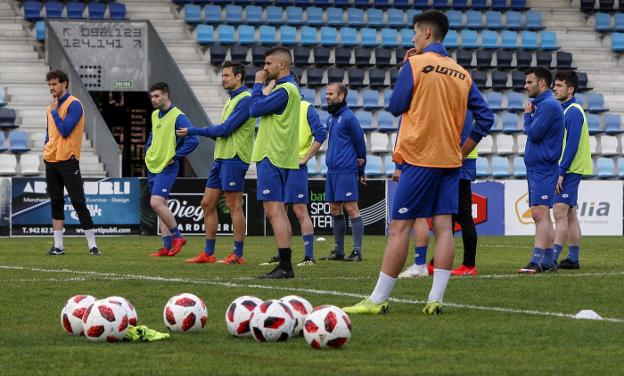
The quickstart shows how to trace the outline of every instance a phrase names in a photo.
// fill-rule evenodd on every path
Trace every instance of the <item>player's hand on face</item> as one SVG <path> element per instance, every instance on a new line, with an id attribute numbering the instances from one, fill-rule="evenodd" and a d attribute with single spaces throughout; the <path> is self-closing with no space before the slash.
<path id="1" fill-rule="evenodd" d="M 176 131 L 176 135 L 182 137 L 186 137 L 188 134 L 188 129 L 186 128 L 181 128 L 177 130 Z"/>
<path id="2" fill-rule="evenodd" d="M 365 186 L 367 185 L 367 184 L 365 175 L 361 175 L 359 178 L 360 185 L 361 184 Z"/>
<path id="3" fill-rule="evenodd" d="M 532 113 L 534 110 L 534 106 L 532 102 L 528 102 L 525 106 L 524 110 L 526 114 L 527 113 Z"/>
<path id="4" fill-rule="evenodd" d="M 559 194 L 561 193 L 563 186 L 563 184 L 564 176 L 559 176 L 556 187 L 556 193 Z"/>
<path id="5" fill-rule="evenodd" d="M 55 96 L 53 96 L 50 104 L 51 110 L 56 110 L 58 107 L 58 98 Z"/>
<path id="6" fill-rule="evenodd" d="M 266 95 L 270 94 L 272 92 L 276 85 L 276 81 L 274 80 L 272 80 L 264 87 L 263 92 Z"/>
<path id="7" fill-rule="evenodd" d="M 401 172 L 401 170 L 397 169 L 395 169 L 392 175 L 392 181 L 398 182 L 400 178 Z"/>
<path id="8" fill-rule="evenodd" d="M 267 80 L 269 72 L 263 69 L 256 72 L 255 77 L 255 82 L 258 83 L 263 83 Z"/>

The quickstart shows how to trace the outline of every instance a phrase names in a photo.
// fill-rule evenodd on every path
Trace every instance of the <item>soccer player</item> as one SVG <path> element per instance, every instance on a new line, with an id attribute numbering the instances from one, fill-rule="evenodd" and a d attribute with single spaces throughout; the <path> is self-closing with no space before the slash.
<path id="1" fill-rule="evenodd" d="M 553 249 L 553 257 L 555 265 L 562 269 L 580 269 L 579 257 L 581 232 L 576 209 L 577 204 L 578 188 L 582 175 L 592 175 L 592 162 L 587 119 L 584 110 L 576 101 L 574 96 L 578 86 L 578 77 L 573 70 L 558 71 L 555 77 L 553 92 L 556 98 L 561 104 L 564 114 L 564 122 L 565 126 L 563 146 L 564 145 L 563 153 L 559 161 L 559 175 L 556 188 L 556 194 L 554 202 L 555 234 Z M 559 255 L 566 240 L 569 244 L 568 256 L 557 264 Z"/>
<path id="2" fill-rule="evenodd" d="M 93 221 L 86 204 L 79 164 L 85 121 L 84 111 L 80 101 L 68 92 L 68 83 L 69 79 L 66 73 L 60 70 L 47 72 L 46 79 L 52 98 L 51 102 L 47 109 L 47 126 L 43 157 L 45 164 L 47 189 L 50 196 L 54 245 L 47 254 L 53 256 L 65 254 L 63 240 L 64 216 L 64 189 L 67 189 L 72 205 L 77 214 L 86 238 L 90 255 L 99 256 L 101 253 L 97 247 Z"/>
<path id="3" fill-rule="evenodd" d="M 175 131 L 182 128 L 193 128 L 185 114 L 172 104 L 169 98 L 169 87 L 165 82 L 153 84 L 150 90 L 150 100 L 155 110 L 152 114 L 152 130 L 146 144 L 145 162 L 148 170 L 148 182 L 151 192 L 150 205 L 159 218 L 163 242 L 163 247 L 150 255 L 155 257 L 175 256 L 186 243 L 178 228 L 175 218 L 167 205 L 167 200 L 179 171 L 179 159 L 191 153 L 198 144 L 197 136 L 177 137 Z"/>
<path id="4" fill-rule="evenodd" d="M 340 83 L 330 83 L 327 87 L 326 97 L 327 101 L 329 116 L 327 123 L 329 133 L 328 148 L 325 160 L 327 167 L 326 185 L 325 190 L 326 200 L 330 202 L 330 211 L 332 216 L 335 247 L 328 256 L 324 256 L 320 260 L 339 260 L 353 262 L 362 261 L 362 245 L 364 230 L 364 224 L 359 212 L 358 204 L 359 194 L 358 181 L 363 185 L 367 185 L 364 172 L 366 160 L 366 146 L 365 137 L 359 122 L 347 105 L 346 99 L 348 94 L 346 86 Z M 346 229 L 345 210 L 349 216 L 353 234 L 353 246 L 351 254 L 345 257 L 344 246 L 344 240 Z"/>
<path id="5" fill-rule="evenodd" d="M 242 200 L 244 189 L 245 175 L 251 161 L 251 154 L 253 147 L 253 139 L 255 128 L 255 119 L 249 116 L 249 106 L 251 99 L 251 95 L 244 85 L 245 71 L 243 64 L 227 61 L 222 64 L 221 74 L 223 88 L 228 91 L 229 96 L 222 113 L 220 124 L 201 128 L 183 128 L 175 132 L 179 136 L 194 136 L 198 135 L 216 139 L 214 154 L 214 162 L 209 175 L 201 204 L 204 211 L 205 237 L 205 244 L 204 251 L 194 258 L 187 259 L 185 263 L 209 263 L 244 264 L 243 251 L 246 224 L 242 206 Z M 225 196 L 225 202 L 231 216 L 233 225 L 233 252 L 225 258 L 218 261 L 214 255 L 218 223 L 217 204 L 222 195 Z"/>
<path id="6" fill-rule="evenodd" d="M 286 199 L 286 204 L 292 204 L 293 210 L 299 222 L 304 245 L 304 259 L 296 265 L 299 266 L 313 266 L 316 261 L 314 255 L 314 228 L 308 212 L 307 206 L 309 194 L 308 191 L 308 173 L 307 164 L 310 159 L 313 158 L 321 147 L 327 136 L 326 126 L 321 123 L 318 113 L 312 104 L 306 100 L 302 100 L 300 109 L 299 130 L 299 150 L 300 166 L 298 170 L 289 172 L 286 184 L 289 187 Z M 279 253 L 266 262 L 260 265 L 271 265 L 280 263 Z M 275 86 L 275 81 L 271 81 L 263 90 L 264 95 L 269 95 Z"/>
<path id="7" fill-rule="evenodd" d="M 528 265 L 517 270 L 520 273 L 538 273 L 544 271 L 556 271 L 553 255 L 554 230 L 549 209 L 553 206 L 556 188 L 559 175 L 559 166 L 558 162 L 561 156 L 562 144 L 564 136 L 564 117 L 561 105 L 554 97 L 550 89 L 552 81 L 552 74 L 547 68 L 539 66 L 528 69 L 526 73 L 525 86 L 529 97 L 534 100 L 525 104 L 524 123 L 524 130 L 528 137 L 525 149 L 524 161 L 527 169 L 529 204 L 536 229 L 533 253 Z"/>
<path id="8" fill-rule="evenodd" d="M 463 160 L 487 132 L 493 121 L 493 114 L 472 81 L 469 73 L 450 58 L 442 43 L 450 25 L 445 14 L 436 10 L 424 12 L 414 18 L 414 49 L 408 51 L 408 61 L 401 69 L 388 106 L 390 112 L 397 116 L 401 115 L 401 123 L 393 158 L 394 163 L 403 165 L 391 211 L 392 222 L 379 278 L 371 296 L 353 306 L 343 308 L 348 313 L 361 313 L 382 314 L 387 312 L 389 297 L 406 258 L 410 231 L 416 219 L 432 217 L 433 231 L 436 237 L 435 264 L 432 286 L 426 305 L 422 311 L 427 314 L 441 314 L 444 293 L 450 276 L 454 253 L 454 245 L 452 229 L 452 214 L 457 213 L 460 170 Z M 465 143 L 461 145 L 461 135 L 467 107 L 474 113 L 475 125 Z"/>
<path id="9" fill-rule="evenodd" d="M 294 77 L 290 74 L 292 61 L 290 50 L 281 46 L 269 49 L 265 54 L 265 67 L 256 73 L 249 111 L 251 117 L 260 117 L 261 119 L 256 140 L 252 154 L 252 160 L 257 166 L 257 199 L 262 203 L 275 235 L 280 261 L 276 268 L 259 277 L 265 279 L 295 278 L 291 260 L 292 253 L 291 246 L 292 229 L 284 205 L 289 194 L 288 175 L 295 170 L 299 170 L 299 127 L 301 94 Z M 276 86 L 269 95 L 265 96 L 263 90 L 264 82 L 276 80 Z"/>

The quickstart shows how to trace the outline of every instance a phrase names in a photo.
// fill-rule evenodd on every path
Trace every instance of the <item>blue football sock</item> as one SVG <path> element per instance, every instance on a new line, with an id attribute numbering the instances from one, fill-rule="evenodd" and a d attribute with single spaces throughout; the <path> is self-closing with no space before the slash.
<path id="1" fill-rule="evenodd" d="M 362 254 L 362 246 L 364 231 L 364 227 L 362 217 L 351 218 L 351 224 L 353 236 L 353 252 L 357 254 Z"/>
<path id="2" fill-rule="evenodd" d="M 172 237 L 171 235 L 167 235 L 162 237 L 163 243 L 163 248 L 170 250 L 172 243 Z"/>
<path id="3" fill-rule="evenodd" d="M 534 248 L 532 257 L 530 261 L 530 263 L 538 265 L 541 265 L 545 250 L 540 248 Z"/>
<path id="4" fill-rule="evenodd" d="M 314 234 L 310 234 L 308 235 L 304 235 L 302 236 L 304 244 L 304 248 L 305 256 L 306 257 L 310 259 L 314 259 L 314 250 L 313 252 L 314 244 Z"/>
<path id="5" fill-rule="evenodd" d="M 335 239 L 335 251 L 337 256 L 344 256 L 344 240 L 346 228 L 346 223 L 344 215 L 340 215 L 336 216 L 332 216 L 333 222 L 333 232 Z"/>
<path id="6" fill-rule="evenodd" d="M 567 258 L 571 261 L 575 262 L 579 261 L 580 246 L 569 246 L 568 256 Z"/>
<path id="7" fill-rule="evenodd" d="M 216 239 L 205 239 L 205 246 L 204 251 L 206 254 L 207 255 L 213 255 L 215 250 L 215 247 Z"/>
<path id="8" fill-rule="evenodd" d="M 548 248 L 544 250 L 544 256 L 542 260 L 542 265 L 548 266 L 552 266 L 554 262 L 553 257 L 553 248 Z"/>
<path id="9" fill-rule="evenodd" d="M 425 265 L 426 263 L 427 252 L 428 246 L 422 246 L 420 247 L 415 247 L 415 257 L 414 264 L 417 265 Z"/>
<path id="10" fill-rule="evenodd" d="M 171 228 L 170 231 L 172 235 L 176 238 L 178 238 L 182 237 L 180 231 L 176 225 L 175 227 Z"/>
<path id="11" fill-rule="evenodd" d="M 553 260 L 556 264 L 558 261 L 558 259 L 562 250 L 562 246 L 558 244 L 554 244 L 553 247 Z"/>
<path id="12" fill-rule="evenodd" d="M 242 257 L 243 255 L 243 251 L 244 241 L 234 241 L 234 245 L 233 250 L 234 255 L 238 257 Z"/>

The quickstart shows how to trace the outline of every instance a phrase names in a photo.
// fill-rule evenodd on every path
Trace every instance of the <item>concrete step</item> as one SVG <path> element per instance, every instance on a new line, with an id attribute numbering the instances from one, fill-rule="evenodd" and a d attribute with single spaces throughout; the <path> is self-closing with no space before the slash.
<path id="1" fill-rule="evenodd" d="M 19 60 L 30 61 L 34 61 L 39 59 L 39 55 L 36 51 L 35 53 L 34 48 L 30 51 L 17 51 L 7 50 L 3 51 L 0 57 L 0 63 L 3 61 L 12 61 Z"/>

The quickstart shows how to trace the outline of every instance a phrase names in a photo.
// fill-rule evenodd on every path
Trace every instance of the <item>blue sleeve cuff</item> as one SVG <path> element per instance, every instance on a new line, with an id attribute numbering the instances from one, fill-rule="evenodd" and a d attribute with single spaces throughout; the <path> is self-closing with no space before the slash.
<path id="1" fill-rule="evenodd" d="M 469 138 L 473 140 L 474 142 L 478 144 L 481 140 L 483 137 L 482 135 L 475 131 L 474 131 L 470 133 Z"/>
<path id="2" fill-rule="evenodd" d="M 254 83 L 252 88 L 253 92 L 262 92 L 263 88 L 263 84 L 261 83 Z"/>
<path id="3" fill-rule="evenodd" d="M 560 165 L 559 171 L 560 169 L 559 175 L 561 176 L 565 176 L 567 172 L 567 169 L 565 167 L 561 166 Z"/>

